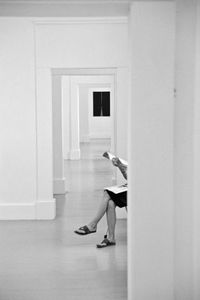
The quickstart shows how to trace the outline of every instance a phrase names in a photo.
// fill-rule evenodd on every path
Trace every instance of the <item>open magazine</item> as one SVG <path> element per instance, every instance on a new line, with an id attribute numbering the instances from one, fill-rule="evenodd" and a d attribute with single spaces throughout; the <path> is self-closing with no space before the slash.
<path id="1" fill-rule="evenodd" d="M 110 160 L 113 160 L 111 159 L 115 158 L 117 157 L 113 154 L 109 152 L 105 152 L 103 155 L 104 157 Z M 128 166 L 128 165 L 127 161 L 123 160 L 124 159 L 119 158 L 120 161 L 123 165 Z"/>
<path id="2" fill-rule="evenodd" d="M 117 186 L 118 185 L 107 187 L 105 187 L 104 190 L 107 190 L 113 192 L 115 194 L 117 194 L 128 191 L 128 187 L 126 182 L 125 184 Z M 106 159 L 113 160 L 111 159 L 116 158 L 116 156 L 109 152 L 105 152 L 103 155 L 103 157 L 108 158 Z M 123 165 L 128 166 L 128 165 L 127 161 L 123 160 L 124 159 L 119 158 L 120 161 Z"/>
<path id="3" fill-rule="evenodd" d="M 128 189 L 127 184 L 122 184 L 124 185 L 116 186 L 105 187 L 104 190 L 107 190 L 113 192 L 115 194 L 117 194 L 128 191 Z"/>

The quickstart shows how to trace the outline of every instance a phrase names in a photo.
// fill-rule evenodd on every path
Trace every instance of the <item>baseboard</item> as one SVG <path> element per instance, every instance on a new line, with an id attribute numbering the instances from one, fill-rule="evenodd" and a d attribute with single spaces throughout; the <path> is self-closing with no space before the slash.
<path id="1" fill-rule="evenodd" d="M 0 220 L 34 220 L 38 219 L 43 220 L 54 219 L 56 215 L 56 206 L 55 199 L 51 199 L 53 200 L 45 201 L 41 201 L 34 203 L 0 203 Z"/>
<path id="2" fill-rule="evenodd" d="M 65 194 L 67 191 L 66 183 L 66 179 L 64 178 L 57 178 L 53 180 L 53 194 Z"/>
<path id="3" fill-rule="evenodd" d="M 36 202 L 36 207 L 35 211 L 36 211 L 35 215 L 35 219 L 40 220 L 51 220 L 55 218 L 56 216 L 56 200 L 53 198 L 52 200 L 46 201 L 40 201 Z"/>
<path id="4" fill-rule="evenodd" d="M 74 149 L 76 150 L 71 150 L 70 153 L 70 159 L 73 160 L 79 160 L 80 158 L 80 149 Z"/>
<path id="5" fill-rule="evenodd" d="M 66 152 L 68 153 L 64 153 L 64 160 L 66 160 L 70 159 L 70 152 Z"/>
<path id="6" fill-rule="evenodd" d="M 111 137 L 111 135 L 106 133 L 92 133 L 94 134 L 90 134 L 90 139 L 110 139 Z"/>
<path id="7" fill-rule="evenodd" d="M 64 154 L 64 160 L 79 160 L 80 158 L 80 149 L 75 149 L 77 150 L 72 150 L 69 152 Z"/>
<path id="8" fill-rule="evenodd" d="M 35 219 L 35 204 L 33 203 L 1 203 L 0 206 L 0 220 L 30 220 Z"/>

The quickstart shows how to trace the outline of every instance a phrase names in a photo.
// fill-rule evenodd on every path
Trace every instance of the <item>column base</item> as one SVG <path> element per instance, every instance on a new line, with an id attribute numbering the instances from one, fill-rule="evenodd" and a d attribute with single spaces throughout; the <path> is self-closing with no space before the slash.
<path id="1" fill-rule="evenodd" d="M 0 220 L 51 220 L 55 218 L 56 214 L 56 203 L 55 199 L 50 199 L 52 200 L 44 201 L 40 201 L 33 203 L 1 203 L 0 206 Z"/>
<path id="2" fill-rule="evenodd" d="M 80 158 L 80 149 L 75 149 L 77 150 L 72 150 L 70 153 L 70 159 L 73 160 L 79 160 Z"/>
<path id="3" fill-rule="evenodd" d="M 64 178 L 57 178 L 53 180 L 53 194 L 65 194 L 67 191 L 66 183 L 66 179 Z"/>
<path id="4" fill-rule="evenodd" d="M 56 201 L 53 197 L 53 199 L 49 201 L 42 201 L 36 202 L 35 209 L 35 219 L 40 220 L 50 220 L 55 219 L 56 215 Z"/>
<path id="5" fill-rule="evenodd" d="M 80 138 L 80 142 L 83 143 L 89 143 L 90 141 L 90 136 L 88 135 L 84 135 Z"/>

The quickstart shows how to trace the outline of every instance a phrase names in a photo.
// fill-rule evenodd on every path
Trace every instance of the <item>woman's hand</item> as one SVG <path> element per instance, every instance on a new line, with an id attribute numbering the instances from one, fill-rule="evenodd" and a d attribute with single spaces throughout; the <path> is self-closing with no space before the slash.
<path id="1" fill-rule="evenodd" d="M 119 167 L 120 163 L 120 161 L 118 157 L 114 157 L 116 158 L 112 158 L 112 162 L 114 166 Z"/>
<path id="2" fill-rule="evenodd" d="M 125 166 L 125 165 L 121 163 L 120 159 L 117 157 L 113 158 L 112 161 L 113 165 L 119 168 L 124 178 L 127 180 L 127 166 Z"/>

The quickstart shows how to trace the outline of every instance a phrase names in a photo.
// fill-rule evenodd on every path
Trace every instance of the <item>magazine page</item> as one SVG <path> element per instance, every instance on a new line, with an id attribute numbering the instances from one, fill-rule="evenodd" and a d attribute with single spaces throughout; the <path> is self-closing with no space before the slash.
<path id="1" fill-rule="evenodd" d="M 113 160 L 111 159 L 115 158 L 117 157 L 113 154 L 109 152 L 105 152 L 103 155 L 104 157 L 110 160 Z M 128 162 L 120 158 L 119 159 L 120 161 L 123 165 L 128 166 Z"/>
<path id="2" fill-rule="evenodd" d="M 123 184 L 125 185 L 116 186 L 112 186 L 104 188 L 104 190 L 107 190 L 113 192 L 115 194 L 120 194 L 118 193 L 126 192 L 128 189 L 127 184 Z"/>

